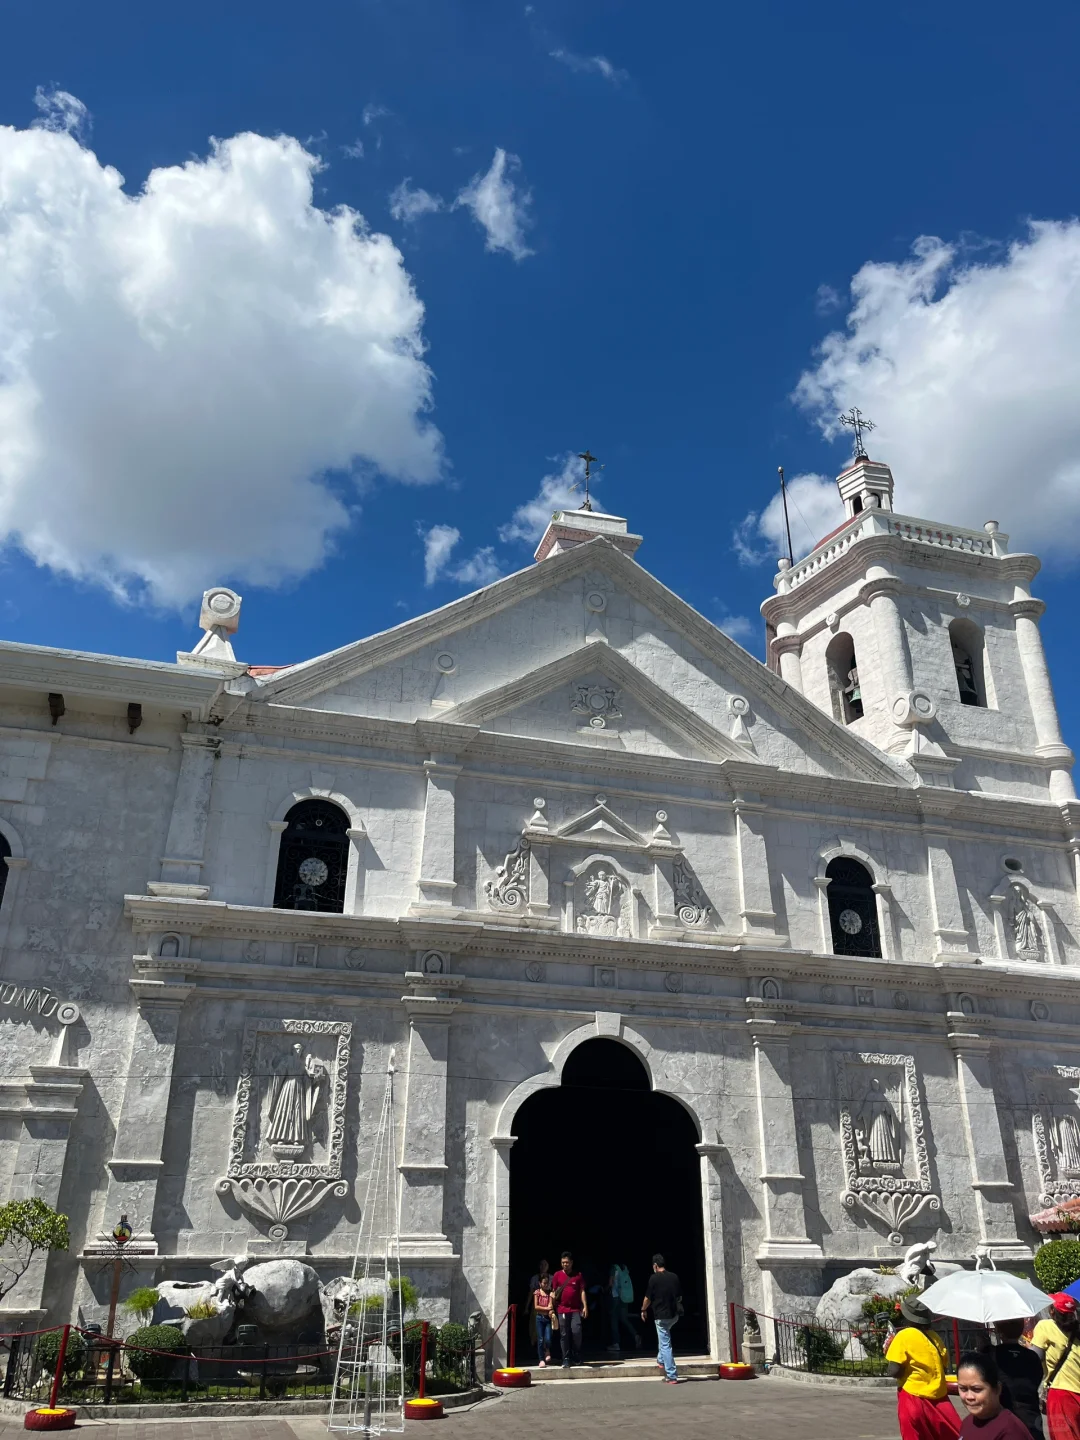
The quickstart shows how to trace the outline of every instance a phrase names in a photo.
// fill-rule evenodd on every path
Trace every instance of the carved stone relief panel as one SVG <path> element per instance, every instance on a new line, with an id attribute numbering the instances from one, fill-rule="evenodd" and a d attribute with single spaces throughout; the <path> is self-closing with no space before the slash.
<path id="1" fill-rule="evenodd" d="M 513 911 L 524 910 L 529 900 L 529 854 L 531 847 L 528 837 L 523 835 L 513 850 L 506 855 L 504 861 L 496 869 L 494 876 L 485 883 L 484 890 L 491 908 L 500 911 Z"/>
<path id="2" fill-rule="evenodd" d="M 1033 1127 L 1033 1141 L 1042 1189 L 1039 1202 L 1046 1206 L 1080 1196 L 1080 1067 L 1055 1066 L 1048 1070 L 1030 1073 L 1028 1080 Z"/>
<path id="3" fill-rule="evenodd" d="M 574 908 L 577 933 L 615 938 L 633 938 L 635 934 L 635 901 L 633 888 L 628 879 L 608 861 L 601 858 L 589 863 L 575 879 Z"/>
<path id="4" fill-rule="evenodd" d="M 217 1182 L 218 1193 L 231 1195 L 250 1216 L 269 1221 L 270 1238 L 284 1240 L 289 1222 L 314 1210 L 331 1193 L 341 1198 L 348 1188 L 341 1175 L 352 1024 L 344 1021 L 250 1019 L 246 1024 L 226 1177 Z"/>
<path id="5" fill-rule="evenodd" d="M 847 1209 L 861 1208 L 889 1228 L 892 1243 L 901 1244 L 903 1229 L 925 1210 L 940 1210 L 940 1198 L 933 1193 L 925 1133 L 925 1117 L 914 1059 L 912 1055 L 850 1052 L 837 1057 L 837 1084 L 840 1107 L 840 1131 L 846 1182 L 842 1200 Z"/>

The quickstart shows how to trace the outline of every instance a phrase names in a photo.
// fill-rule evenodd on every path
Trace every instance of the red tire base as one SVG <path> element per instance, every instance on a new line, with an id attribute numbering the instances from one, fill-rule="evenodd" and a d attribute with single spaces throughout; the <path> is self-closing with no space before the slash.
<path id="1" fill-rule="evenodd" d="M 720 1363 L 718 1368 L 719 1378 L 734 1380 L 746 1380 L 755 1378 L 755 1371 L 753 1366 L 739 1362 Z"/>
<path id="2" fill-rule="evenodd" d="M 404 1409 L 405 1419 L 424 1420 L 443 1418 L 444 1414 L 444 1407 L 439 1400 L 431 1398 L 417 1399 L 406 1400 Z"/>
<path id="3" fill-rule="evenodd" d="M 54 1408 L 42 1407 L 26 1412 L 24 1419 L 24 1428 L 28 1430 L 46 1431 L 67 1430 L 75 1428 L 77 1413 L 73 1408 L 60 1407 Z"/>
<path id="4" fill-rule="evenodd" d="M 531 1371 L 522 1367 L 496 1369 L 492 1375 L 492 1383 L 496 1386 L 502 1388 L 521 1388 L 531 1385 Z"/>

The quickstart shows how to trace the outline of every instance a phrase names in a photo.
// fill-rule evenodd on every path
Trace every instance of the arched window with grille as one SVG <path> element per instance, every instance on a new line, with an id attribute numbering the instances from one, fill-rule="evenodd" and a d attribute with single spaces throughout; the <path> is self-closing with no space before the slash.
<path id="1" fill-rule="evenodd" d="M 986 708 L 988 706 L 983 634 L 977 625 L 968 620 L 956 619 L 950 623 L 949 634 L 959 699 L 961 704 Z"/>
<path id="2" fill-rule="evenodd" d="M 0 904 L 2 904 L 9 876 L 7 860 L 11 853 L 11 847 L 6 837 L 0 832 Z"/>
<path id="3" fill-rule="evenodd" d="M 881 958 L 881 950 L 876 895 L 872 888 L 872 876 L 863 864 L 848 857 L 838 857 L 830 861 L 825 872 L 829 882 L 827 893 L 833 950 L 836 954 Z"/>
<path id="4" fill-rule="evenodd" d="M 844 725 L 862 717 L 864 710 L 853 638 L 845 632 L 841 632 L 831 640 L 826 651 L 826 661 L 835 718 Z"/>
<path id="5" fill-rule="evenodd" d="M 274 908 L 342 913 L 344 908 L 349 849 L 349 818 L 338 806 L 328 801 L 315 799 L 299 802 L 288 811 L 286 829 L 281 833 L 274 902 Z"/>

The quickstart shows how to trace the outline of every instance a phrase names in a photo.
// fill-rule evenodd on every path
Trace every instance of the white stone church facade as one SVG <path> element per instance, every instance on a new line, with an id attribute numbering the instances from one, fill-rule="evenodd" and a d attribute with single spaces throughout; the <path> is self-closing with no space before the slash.
<path id="1" fill-rule="evenodd" d="M 302 1256 L 326 1278 L 348 1268 L 390 1050 L 397 1049 L 402 1255 L 433 1316 L 500 1318 L 509 1296 L 509 1181 L 518 1109 L 592 1036 L 620 1040 L 643 1060 L 652 1087 L 682 1104 L 697 1131 L 711 1346 L 722 1349 L 728 1296 L 769 1312 L 804 1305 L 843 1269 L 896 1260 L 913 1240 L 936 1238 L 940 1258 L 969 1259 L 979 1245 L 1015 1266 L 1033 1253 L 1028 1212 L 1080 1193 L 1080 816 L 1039 635 L 1035 556 L 1012 552 L 994 524 L 974 532 L 894 513 L 889 468 L 860 457 L 838 480 L 849 518 L 804 560 L 781 568 L 764 611 L 769 663 L 756 661 L 639 566 L 626 521 L 589 511 L 556 513 L 530 568 L 394 629 L 285 669 L 250 669 L 232 657 L 240 601 L 228 591 L 207 592 L 201 646 L 172 665 L 7 643 L 0 648 L 0 850 L 7 866 L 0 917 L 0 1199 L 37 1193 L 72 1217 L 72 1251 L 35 1265 L 3 1303 L 0 1328 L 21 1317 L 102 1318 L 102 1240 L 125 1213 L 138 1280 L 198 1277 L 235 1252 Z"/>

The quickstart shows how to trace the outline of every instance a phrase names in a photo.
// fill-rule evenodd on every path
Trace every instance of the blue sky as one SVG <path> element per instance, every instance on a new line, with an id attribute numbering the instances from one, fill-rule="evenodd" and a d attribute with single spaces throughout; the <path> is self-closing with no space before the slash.
<path id="1" fill-rule="evenodd" d="M 991 515 L 1048 560 L 1038 588 L 1050 606 L 1043 628 L 1068 732 L 1080 739 L 1069 613 L 1080 528 L 1080 254 L 1074 154 L 1080 99 L 1073 77 L 1080 13 L 1065 4 L 835 5 L 447 0 L 164 7 L 9 0 L 1 59 L 0 205 L 0 362 L 8 395 L 0 437 L 0 629 L 12 639 L 164 658 L 194 643 L 201 586 L 232 582 L 246 597 L 236 652 L 254 664 L 288 663 L 391 625 L 530 561 L 526 508 L 585 444 L 605 461 L 599 497 L 646 536 L 639 561 L 760 655 L 758 605 L 772 586 L 777 465 L 797 477 L 796 549 L 829 525 L 828 479 L 848 452 L 821 428 L 852 402 L 879 421 L 871 451 L 894 465 L 899 510 L 976 526 Z M 342 205 L 365 217 L 367 233 L 323 218 Z M 153 170 L 164 171 L 150 203 L 137 198 Z"/>

